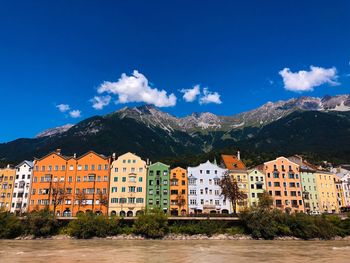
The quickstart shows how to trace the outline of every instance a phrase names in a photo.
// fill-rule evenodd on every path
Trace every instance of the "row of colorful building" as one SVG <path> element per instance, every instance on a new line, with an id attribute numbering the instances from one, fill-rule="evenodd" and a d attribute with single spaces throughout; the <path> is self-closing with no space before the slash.
<path id="1" fill-rule="evenodd" d="M 246 193 L 247 198 L 237 203 L 237 212 L 247 207 L 257 206 L 259 199 L 259 195 L 266 191 L 273 197 L 275 207 L 286 211 L 301 212 L 319 212 L 338 213 L 342 207 L 350 207 L 350 167 L 342 166 L 326 171 L 303 160 L 300 156 L 279 157 L 249 170 L 242 161 L 239 152 L 235 155 L 221 155 L 220 163 L 208 161 L 197 166 L 185 169 L 180 167 L 171 168 L 167 165 L 160 162 L 151 163 L 130 152 L 119 156 L 108 157 L 91 151 L 79 157 L 62 155 L 60 149 L 34 161 L 24 161 L 13 168 L 9 166 L 0 170 L 0 208 L 19 214 L 41 209 L 48 207 L 59 216 L 74 216 L 78 213 L 90 211 L 96 213 L 131 217 L 136 215 L 145 209 L 158 208 L 172 215 L 183 215 L 203 213 L 232 213 L 232 206 L 230 201 L 225 199 L 221 194 L 220 180 L 224 174 L 228 174 L 236 179 L 240 189 Z"/>

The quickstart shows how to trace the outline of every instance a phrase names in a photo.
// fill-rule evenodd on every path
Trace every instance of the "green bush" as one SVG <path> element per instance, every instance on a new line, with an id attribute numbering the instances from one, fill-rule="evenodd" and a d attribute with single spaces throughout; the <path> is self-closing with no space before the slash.
<path id="1" fill-rule="evenodd" d="M 59 224 L 58 222 L 51 213 L 47 210 L 39 210 L 41 211 L 36 211 L 29 213 L 24 221 L 25 234 L 28 234 L 33 235 L 36 237 L 44 237 L 54 235 L 58 233 L 59 229 Z"/>
<path id="2" fill-rule="evenodd" d="M 8 212 L 0 212 L 0 237 L 1 239 L 5 238 L 7 239 L 11 238 L 15 238 L 21 235 L 23 231 L 23 228 L 20 219 L 18 219 L 15 215 L 11 214 Z"/>
<path id="3" fill-rule="evenodd" d="M 67 227 L 67 232 L 72 236 L 77 238 L 86 239 L 94 237 L 105 237 L 109 235 L 116 235 L 121 232 L 119 224 L 118 219 L 114 217 L 110 219 L 106 216 L 100 215 L 96 215 L 92 213 L 85 214 L 79 214 L 76 220 L 72 220 Z"/>
<path id="4" fill-rule="evenodd" d="M 172 224 L 169 228 L 169 232 L 172 233 L 177 234 L 181 234 L 196 235 L 201 234 L 210 236 L 214 234 L 225 233 L 227 232 L 228 225 L 224 222 L 215 221 L 207 220 L 202 220 L 200 221 L 189 221 L 179 222 Z"/>
<path id="5" fill-rule="evenodd" d="M 162 238 L 168 231 L 168 222 L 167 217 L 163 212 L 163 211 L 156 209 L 152 210 L 150 210 L 138 216 L 138 217 L 135 221 L 133 227 L 133 232 L 136 234 L 142 235 L 148 238 Z"/>

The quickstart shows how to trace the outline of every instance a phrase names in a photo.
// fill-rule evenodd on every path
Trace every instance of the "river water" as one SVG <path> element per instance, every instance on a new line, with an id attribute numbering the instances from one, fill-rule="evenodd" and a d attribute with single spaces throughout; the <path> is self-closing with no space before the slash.
<path id="1" fill-rule="evenodd" d="M 285 263 L 294 262 L 317 262 L 350 263 L 350 241 L 265 241 L 259 240 L 255 241 L 249 240 L 200 240 L 170 241 L 134 240 L 120 240 L 94 239 L 92 240 L 0 240 L 0 262 L 66 262 L 124 262 L 170 263 L 205 262 L 215 263 L 228 262 L 243 262 L 247 263 L 262 262 L 281 262 Z"/>

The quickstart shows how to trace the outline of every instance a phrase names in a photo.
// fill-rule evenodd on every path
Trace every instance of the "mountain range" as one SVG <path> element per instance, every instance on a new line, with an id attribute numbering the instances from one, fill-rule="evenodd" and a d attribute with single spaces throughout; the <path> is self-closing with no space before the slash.
<path id="1" fill-rule="evenodd" d="M 350 162 L 350 95 L 337 95 L 320 98 L 310 97 L 302 97 L 290 99 L 285 101 L 269 102 L 256 109 L 230 116 L 219 116 L 209 112 L 196 113 L 180 118 L 162 111 L 151 105 L 145 105 L 131 108 L 127 107 L 103 116 L 93 116 L 74 125 L 70 124 L 43 131 L 34 138 L 20 139 L 0 144 L 0 158 L 12 161 L 18 161 L 42 156 L 57 148 L 61 148 L 65 154 L 81 154 L 92 149 L 97 152 L 109 155 L 114 152 L 120 154 L 129 151 L 134 152 L 145 158 L 178 158 L 184 156 L 209 153 L 214 151 L 240 149 L 247 152 L 260 152 L 269 153 L 273 155 L 303 153 L 321 160 L 326 159 L 336 162 Z"/>

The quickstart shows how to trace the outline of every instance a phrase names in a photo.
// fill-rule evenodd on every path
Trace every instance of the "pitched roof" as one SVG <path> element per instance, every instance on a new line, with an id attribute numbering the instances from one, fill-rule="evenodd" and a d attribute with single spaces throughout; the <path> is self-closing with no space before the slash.
<path id="1" fill-rule="evenodd" d="M 223 161 L 226 168 L 230 170 L 245 170 L 246 168 L 245 164 L 234 155 L 228 155 L 222 154 L 221 157 Z"/>
<path id="2" fill-rule="evenodd" d="M 17 168 L 21 166 L 26 163 L 26 164 L 32 168 L 33 168 L 33 162 L 31 161 L 25 160 L 23 161 L 14 167 L 16 167 Z"/>

